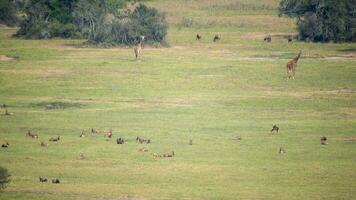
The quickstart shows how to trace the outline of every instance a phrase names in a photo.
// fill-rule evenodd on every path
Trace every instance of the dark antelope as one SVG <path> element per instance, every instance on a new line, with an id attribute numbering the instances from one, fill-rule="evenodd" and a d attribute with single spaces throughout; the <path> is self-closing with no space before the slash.
<path id="1" fill-rule="evenodd" d="M 49 141 L 54 142 L 58 142 L 60 140 L 60 136 L 56 137 L 58 138 L 50 138 Z"/>
<path id="2" fill-rule="evenodd" d="M 268 35 L 264 37 L 264 41 L 269 42 L 273 41 L 272 40 L 272 39 L 271 35 Z"/>
<path id="3" fill-rule="evenodd" d="M 221 38 L 221 36 L 217 34 L 217 35 L 214 36 L 213 41 L 215 42 L 220 40 Z"/>
<path id="4" fill-rule="evenodd" d="M 328 144 L 327 139 L 328 138 L 324 136 L 320 138 L 321 145 L 327 145 Z"/>
<path id="5" fill-rule="evenodd" d="M 47 182 L 47 178 L 43 177 L 40 176 L 39 179 L 40 182 Z"/>
<path id="6" fill-rule="evenodd" d="M 53 184 L 59 184 L 60 182 L 61 181 L 57 178 L 53 178 L 52 181 Z"/>
<path id="7" fill-rule="evenodd" d="M 203 36 L 199 33 L 197 33 L 196 38 L 196 40 L 200 40 L 202 37 Z"/>
<path id="8" fill-rule="evenodd" d="M 1 147 L 4 148 L 8 148 L 10 145 L 7 141 L 4 145 L 3 143 Z"/>
<path id="9" fill-rule="evenodd" d="M 118 143 L 116 144 L 124 144 L 125 143 L 124 139 L 120 137 L 121 138 L 118 138 L 116 142 Z"/>
<path id="10" fill-rule="evenodd" d="M 270 132 L 273 133 L 271 132 L 276 131 L 278 134 L 279 128 L 277 125 L 273 125 L 273 126 Z"/>

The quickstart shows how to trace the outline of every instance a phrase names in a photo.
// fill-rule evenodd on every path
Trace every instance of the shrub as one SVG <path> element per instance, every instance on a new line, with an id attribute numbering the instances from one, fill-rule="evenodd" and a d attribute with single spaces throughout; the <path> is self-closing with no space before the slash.
<path id="1" fill-rule="evenodd" d="M 0 166 L 0 191 L 6 188 L 7 184 L 9 184 L 11 180 L 10 177 L 11 176 L 6 168 L 4 168 Z"/>

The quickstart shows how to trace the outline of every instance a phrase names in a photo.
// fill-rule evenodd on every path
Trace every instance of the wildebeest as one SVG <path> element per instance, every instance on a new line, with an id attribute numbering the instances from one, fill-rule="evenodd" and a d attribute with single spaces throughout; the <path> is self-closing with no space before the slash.
<path id="1" fill-rule="evenodd" d="M 117 144 L 124 144 L 125 143 L 124 139 L 120 137 L 121 138 L 119 138 L 116 140 Z"/>
<path id="2" fill-rule="evenodd" d="M 7 148 L 11 145 L 7 142 L 6 143 L 1 145 L 2 148 Z"/>
<path id="3" fill-rule="evenodd" d="M 61 181 L 57 178 L 53 178 L 52 181 L 53 184 L 59 184 L 60 182 Z"/>
<path id="4" fill-rule="evenodd" d="M 279 130 L 279 128 L 276 124 L 274 125 L 273 126 L 270 132 L 273 133 L 271 132 L 276 131 L 278 134 Z"/>
<path id="5" fill-rule="evenodd" d="M 327 145 L 328 144 L 327 139 L 328 138 L 324 136 L 320 138 L 321 145 Z"/>
<path id="6" fill-rule="evenodd" d="M 47 182 L 47 178 L 43 177 L 40 176 L 39 179 L 40 182 Z"/>
<path id="7" fill-rule="evenodd" d="M 196 40 L 200 40 L 202 37 L 203 36 L 199 33 L 197 33 L 196 38 Z"/>
<path id="8" fill-rule="evenodd" d="M 53 138 L 53 137 L 49 139 L 49 141 L 54 142 L 58 142 L 60 140 L 60 136 L 56 137 L 58 138 Z"/>
<path id="9" fill-rule="evenodd" d="M 216 34 L 213 39 L 213 42 L 219 41 L 221 38 L 222 37 L 218 34 Z"/>
<path id="10" fill-rule="evenodd" d="M 271 35 L 268 35 L 264 37 L 264 41 L 269 42 L 273 41 L 272 40 L 272 39 Z"/>

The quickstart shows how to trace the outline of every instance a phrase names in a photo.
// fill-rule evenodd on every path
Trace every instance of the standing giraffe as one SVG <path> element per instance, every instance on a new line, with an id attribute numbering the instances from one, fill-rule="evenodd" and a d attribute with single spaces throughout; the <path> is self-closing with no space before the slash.
<path id="1" fill-rule="evenodd" d="M 287 66 L 287 77 L 290 78 L 288 79 L 293 78 L 294 80 L 295 72 L 297 65 L 299 59 L 302 53 L 302 51 L 300 50 L 298 55 L 295 58 L 288 62 L 286 68 Z"/>
<path id="2" fill-rule="evenodd" d="M 136 60 L 138 60 L 140 53 L 142 49 L 142 44 L 144 40 L 144 36 L 140 36 L 139 39 L 139 44 L 138 42 L 137 46 L 134 47 L 134 51 Z"/>

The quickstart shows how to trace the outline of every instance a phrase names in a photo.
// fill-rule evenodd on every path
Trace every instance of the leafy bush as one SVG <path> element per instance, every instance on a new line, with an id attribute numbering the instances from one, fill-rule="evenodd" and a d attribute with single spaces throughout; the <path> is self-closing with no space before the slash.
<path id="1" fill-rule="evenodd" d="M 0 0 L 0 23 L 3 23 L 10 26 L 15 25 L 18 21 L 18 19 L 16 15 L 16 10 L 17 10 L 15 2 L 11 0 Z"/>
<path id="2" fill-rule="evenodd" d="M 280 15 L 285 15 L 290 17 L 297 18 L 297 24 L 299 35 L 302 40 L 309 40 L 321 42 L 336 41 L 334 42 L 347 41 L 356 41 L 356 5 L 355 1 L 345 0 L 340 0 L 336 1 L 330 0 L 306 0 L 302 1 L 298 0 L 281 0 L 279 8 L 280 12 Z"/>
<path id="3" fill-rule="evenodd" d="M 11 179 L 10 178 L 11 175 L 9 173 L 7 169 L 0 166 L 0 192 L 3 188 L 4 190 L 9 182 L 10 184 Z"/>

